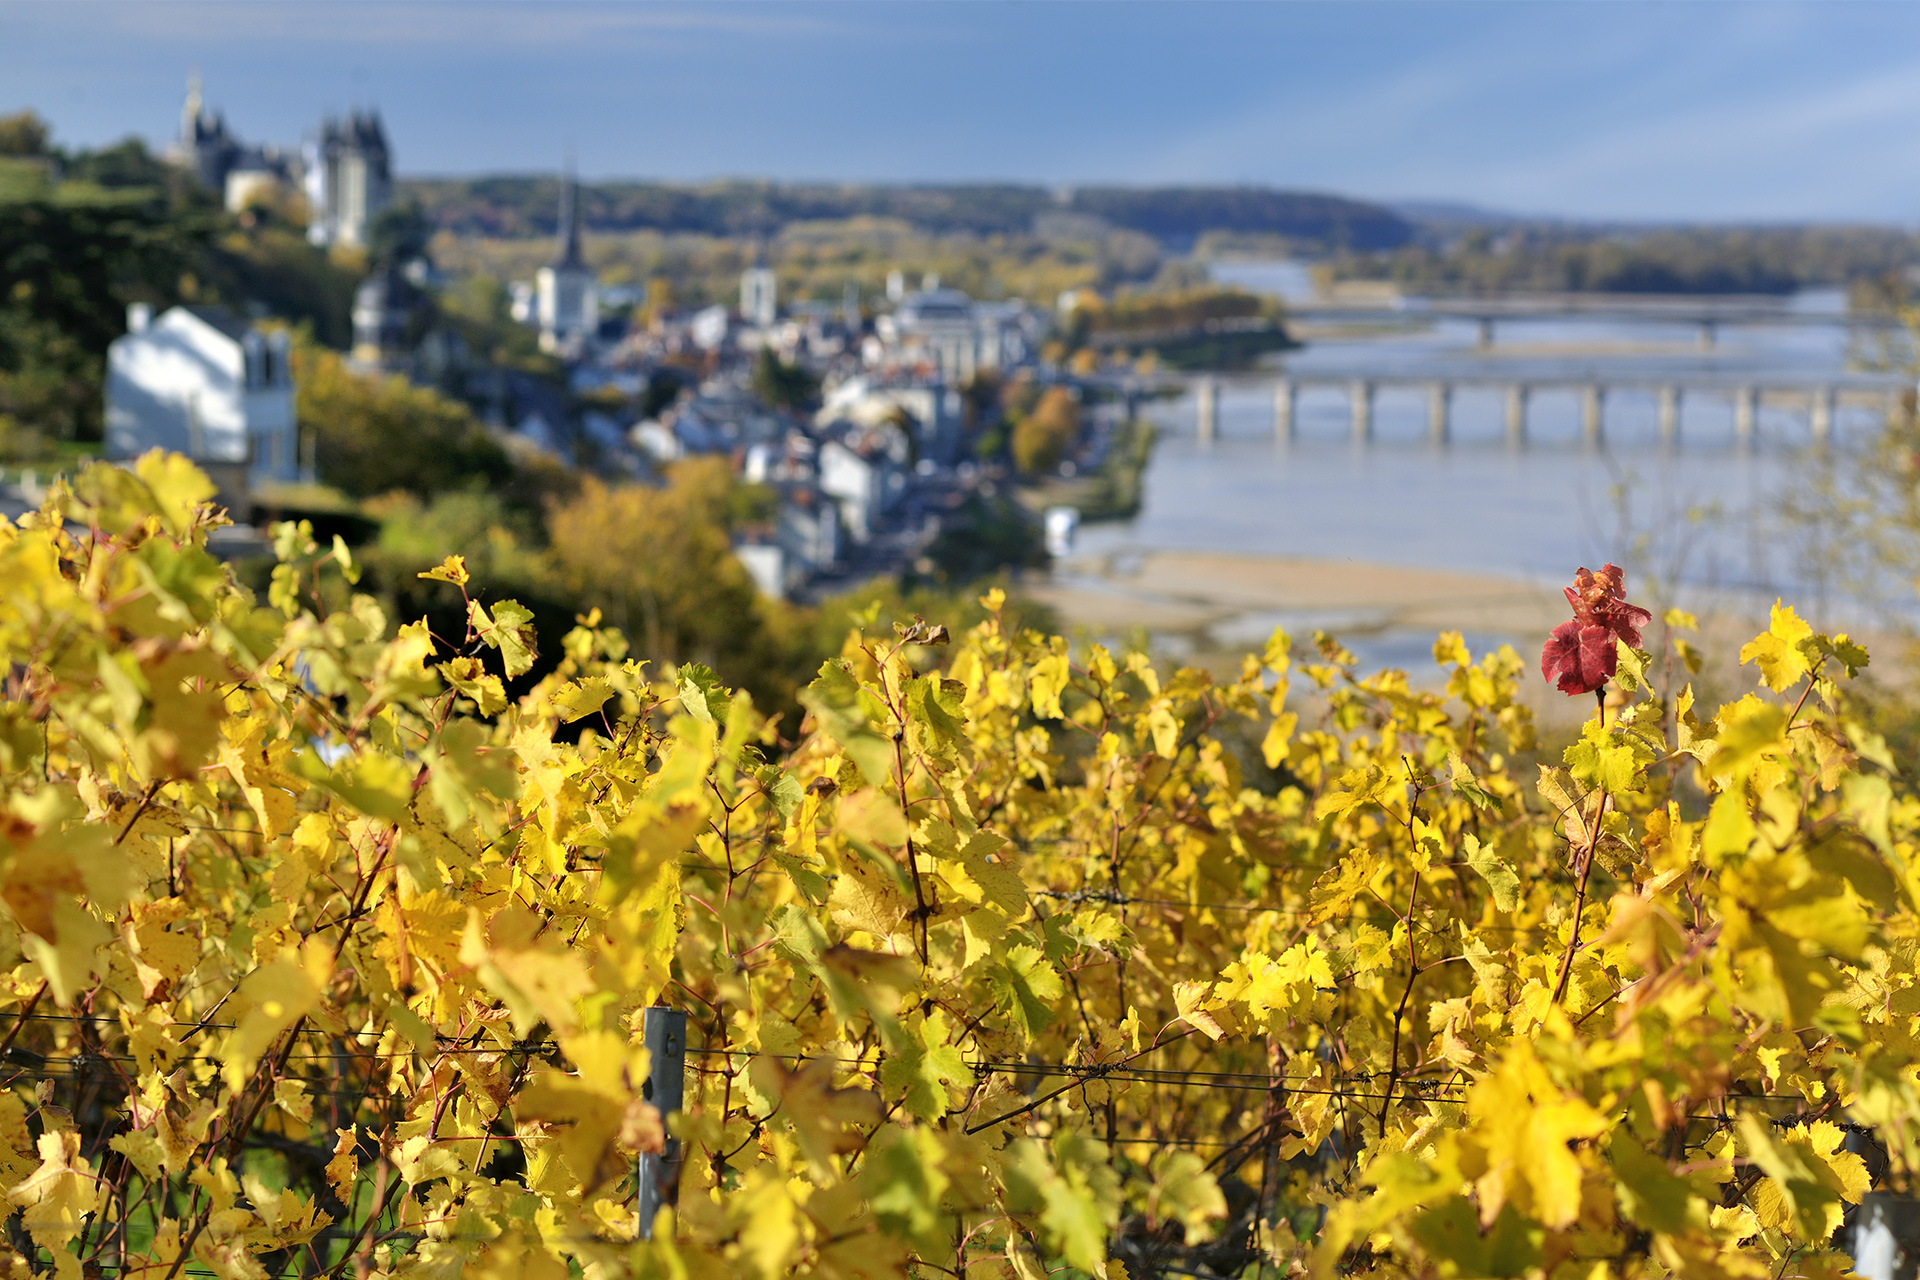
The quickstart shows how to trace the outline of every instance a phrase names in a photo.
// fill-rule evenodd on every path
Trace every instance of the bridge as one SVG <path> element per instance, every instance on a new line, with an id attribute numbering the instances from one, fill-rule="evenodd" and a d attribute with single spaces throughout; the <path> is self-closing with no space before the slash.
<path id="1" fill-rule="evenodd" d="M 1796 309 L 1785 299 L 1761 295 L 1650 295 L 1538 294 L 1477 298 L 1408 298 L 1389 304 L 1374 302 L 1318 302 L 1287 305 L 1288 322 L 1355 323 L 1402 326 L 1434 319 L 1464 319 L 1476 323 L 1480 348 L 1492 348 L 1497 324 L 1503 321 L 1535 321 L 1551 319 L 1590 319 L 1639 324 L 1662 324 L 1693 327 L 1700 349 L 1713 350 L 1722 327 L 1835 326 L 1889 333 L 1905 328 L 1895 316 L 1848 312 L 1810 312 Z"/>
<path id="2" fill-rule="evenodd" d="M 1348 395 L 1350 436 L 1358 444 L 1373 440 L 1376 396 L 1384 389 L 1413 389 L 1427 398 L 1427 440 L 1439 446 L 1452 442 L 1452 399 L 1462 387 L 1497 390 L 1505 399 L 1505 438 L 1511 447 L 1527 444 L 1530 400 L 1541 391 L 1572 390 L 1580 397 L 1582 442 L 1593 448 L 1604 443 L 1607 400 L 1621 393 L 1651 393 L 1657 401 L 1660 442 L 1670 447 L 1679 443 L 1683 401 L 1702 398 L 1732 403 L 1737 446 L 1751 448 L 1760 409 L 1764 403 L 1806 408 L 1809 440 L 1820 446 L 1831 436 L 1837 408 L 1844 402 L 1889 409 L 1909 385 L 1896 375 L 1848 374 L 1818 379 L 1734 379 L 1704 375 L 1689 378 L 1605 377 L 1598 376 L 1521 378 L 1487 375 L 1434 376 L 1390 373 L 1347 372 L 1262 378 L 1200 377 L 1192 382 L 1196 397 L 1198 438 L 1208 444 L 1217 437 L 1221 386 L 1270 389 L 1275 439 L 1284 446 L 1296 439 L 1298 398 L 1306 390 L 1332 387 Z"/>

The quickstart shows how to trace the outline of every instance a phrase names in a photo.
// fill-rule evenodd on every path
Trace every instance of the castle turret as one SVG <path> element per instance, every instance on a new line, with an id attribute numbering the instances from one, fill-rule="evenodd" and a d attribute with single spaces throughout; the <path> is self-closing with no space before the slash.
<path id="1" fill-rule="evenodd" d="M 229 133 L 223 116 L 208 109 L 205 104 L 201 80 L 197 71 L 189 74 L 187 94 L 182 110 L 180 136 L 175 156 L 180 164 L 194 174 L 204 188 L 223 193 L 227 175 L 242 148 Z"/>

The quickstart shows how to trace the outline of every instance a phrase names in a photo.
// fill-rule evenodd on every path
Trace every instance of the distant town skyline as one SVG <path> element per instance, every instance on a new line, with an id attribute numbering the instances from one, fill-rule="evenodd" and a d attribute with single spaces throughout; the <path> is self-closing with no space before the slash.
<path id="1" fill-rule="evenodd" d="M 29 106 L 47 117 L 62 145 L 102 145 L 134 132 L 161 146 L 173 138 L 189 68 L 200 70 L 208 99 L 246 139 L 296 144 L 326 113 L 377 105 L 387 123 L 399 175 L 552 171 L 571 150 L 584 177 L 1048 183 L 1251 183 L 1385 200 L 1457 201 L 1520 213 L 1627 220 L 1850 220 L 1920 224 L 1920 7 L 1880 4 L 1611 3 L 961 4 L 314 3 L 307 0 L 0 2 L 0 113 Z"/>

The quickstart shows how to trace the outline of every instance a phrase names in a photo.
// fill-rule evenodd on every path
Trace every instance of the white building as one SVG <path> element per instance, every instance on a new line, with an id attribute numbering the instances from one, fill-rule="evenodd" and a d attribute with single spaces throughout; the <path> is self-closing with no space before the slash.
<path id="1" fill-rule="evenodd" d="M 903 413 L 911 422 L 917 456 L 948 465 L 957 460 L 963 422 L 960 392 L 942 382 L 884 382 L 866 375 L 846 379 L 830 390 L 814 420 L 821 427 L 843 420 L 871 430 L 898 421 Z"/>
<path id="2" fill-rule="evenodd" d="M 763 595 L 789 599 L 820 573 L 831 572 L 839 556 L 840 517 L 835 503 L 807 484 L 783 485 L 777 519 L 773 530 L 759 530 L 735 546 L 735 553 Z"/>
<path id="3" fill-rule="evenodd" d="M 266 333 L 223 308 L 175 306 L 155 319 L 144 303 L 129 307 L 128 333 L 109 345 L 106 384 L 106 449 L 109 459 L 129 459 L 156 447 L 179 452 L 206 466 L 242 474 L 249 486 L 299 478 L 298 442 L 288 341 L 284 332 Z"/>
<path id="4" fill-rule="evenodd" d="M 855 543 L 865 544 L 878 532 L 886 513 L 907 495 L 907 476 L 896 454 L 903 452 L 888 435 L 898 436 L 898 432 L 850 432 L 822 443 L 818 455 L 819 490 L 838 501 L 841 517 L 839 525 Z"/>
<path id="5" fill-rule="evenodd" d="M 560 212 L 561 254 L 553 263 L 538 270 L 535 283 L 535 306 L 542 350 L 573 356 L 580 355 L 599 327 L 598 296 L 596 277 L 583 259 L 581 244 L 581 222 L 577 186 L 571 171 L 562 180 Z"/>
<path id="6" fill-rule="evenodd" d="M 756 265 L 742 274 L 741 287 L 740 314 L 747 322 L 764 330 L 772 328 L 777 317 L 777 277 L 770 267 Z"/>
<path id="7" fill-rule="evenodd" d="M 309 240 L 318 245 L 366 246 L 373 221 L 392 202 L 390 152 L 378 112 L 351 112 L 344 122 L 331 118 L 324 120 L 318 138 L 305 147 L 305 186 L 310 209 Z"/>
<path id="8" fill-rule="evenodd" d="M 980 370 L 1005 370 L 1028 362 L 1038 343 L 1044 319 L 1023 303 L 977 303 L 958 290 L 936 288 L 906 295 L 892 313 L 878 317 L 875 328 L 882 354 L 880 363 L 929 366 L 956 383 L 968 381 Z"/>

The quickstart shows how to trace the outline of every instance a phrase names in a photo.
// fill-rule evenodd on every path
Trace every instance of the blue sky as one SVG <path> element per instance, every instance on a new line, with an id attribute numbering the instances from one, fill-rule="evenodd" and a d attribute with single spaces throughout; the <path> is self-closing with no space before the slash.
<path id="1" fill-rule="evenodd" d="M 245 138 L 295 142 L 325 110 L 378 103 L 404 173 L 480 173 L 553 167 L 569 147 L 588 176 L 1263 183 L 1376 197 L 1460 200 L 1525 212 L 1626 219 L 1841 219 L 1920 223 L 1920 6 L 1901 3 L 1452 3 L 1070 3 L 994 0 L 841 4 L 379 3 L 0 0 L 0 111 L 32 105 L 68 144 L 173 133 L 187 68 L 200 67 L 211 99 Z"/>

